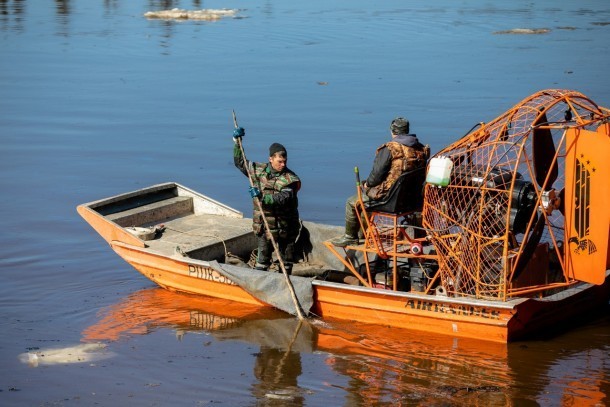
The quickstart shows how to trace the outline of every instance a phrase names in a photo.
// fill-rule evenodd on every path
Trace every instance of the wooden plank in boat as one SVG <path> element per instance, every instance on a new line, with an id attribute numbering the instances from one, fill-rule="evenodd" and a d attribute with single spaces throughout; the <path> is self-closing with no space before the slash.
<path id="1" fill-rule="evenodd" d="M 158 222 L 185 213 L 193 213 L 193 200 L 191 197 L 179 196 L 170 198 L 118 212 L 106 215 L 106 218 L 113 221 L 123 227 L 145 225 L 143 224 Z"/>

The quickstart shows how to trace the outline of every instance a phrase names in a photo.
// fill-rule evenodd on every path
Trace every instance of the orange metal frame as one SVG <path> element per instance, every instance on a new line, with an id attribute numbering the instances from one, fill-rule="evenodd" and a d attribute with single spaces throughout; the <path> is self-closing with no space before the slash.
<path id="1" fill-rule="evenodd" d="M 422 225 L 431 230 L 446 230 L 441 233 L 431 233 L 430 239 L 438 253 L 441 284 L 452 295 L 506 301 L 509 297 L 534 294 L 574 284 L 577 280 L 599 284 L 603 283 L 610 258 L 608 254 L 608 212 L 607 208 L 609 166 L 603 157 L 610 155 L 609 110 L 599 106 L 580 93 L 567 90 L 552 89 L 539 92 L 525 99 L 489 123 L 480 123 L 479 127 L 437 154 L 451 159 L 460 172 L 445 188 L 426 185 Z M 509 227 L 515 208 L 511 207 L 524 181 L 531 183 L 534 209 L 527 220 L 519 242 Z M 561 275 L 561 280 L 545 281 L 551 269 L 549 260 L 535 263 L 524 249 L 533 235 L 539 219 L 543 222 L 540 246 L 548 244 L 547 258 L 554 258 L 554 267 Z M 548 172 L 536 175 L 534 144 L 536 130 L 554 144 L 554 156 L 542 157 L 548 161 Z M 574 162 L 581 159 L 580 181 L 576 190 Z M 501 187 L 490 185 L 498 170 L 502 171 Z M 574 230 L 574 211 L 579 211 L 580 237 Z"/>
<path id="2" fill-rule="evenodd" d="M 610 265 L 607 199 L 609 188 L 610 167 L 606 158 L 610 153 L 610 110 L 599 106 L 577 91 L 550 89 L 533 94 L 488 123 L 480 123 L 476 129 L 436 154 L 453 160 L 453 174 L 448 186 L 425 185 L 422 227 L 428 230 L 426 238 L 414 238 L 407 233 L 409 212 L 396 214 L 368 211 L 363 201 L 359 178 L 357 184 L 358 199 L 356 206 L 364 236 L 364 243 L 343 248 L 342 254 L 329 242 L 324 243 L 329 249 L 364 286 L 375 286 L 372 256 L 392 262 L 392 290 L 398 290 L 398 268 L 401 262 L 416 259 L 437 261 L 439 269 L 424 291 L 429 292 L 433 284 L 439 284 L 449 296 L 505 301 L 512 297 L 541 295 L 553 289 L 569 286 L 581 281 L 600 284 L 605 280 L 605 271 Z M 417 243 L 434 245 L 434 255 L 415 254 L 411 249 Z M 541 153 L 536 140 L 551 142 L 551 146 Z M 365 271 L 357 262 L 361 260 L 348 250 L 362 255 Z M 520 206 L 526 193 L 529 210 Z M 521 217 L 515 232 L 512 227 L 518 213 Z"/>
<path id="3" fill-rule="evenodd" d="M 426 255 L 422 253 L 413 253 L 411 249 L 415 243 L 423 244 L 428 242 L 426 238 L 417 238 L 409 236 L 406 230 L 408 225 L 403 222 L 407 217 L 416 212 L 412 211 L 397 214 L 373 211 L 368 211 L 362 196 L 362 190 L 358 181 L 357 186 L 358 199 L 356 203 L 356 210 L 361 228 L 364 232 L 364 243 L 343 247 L 343 255 L 329 242 L 323 243 L 365 287 L 374 287 L 375 272 L 371 268 L 371 263 L 376 262 L 369 259 L 372 254 L 378 259 L 389 260 L 392 264 L 392 290 L 396 291 L 398 287 L 398 272 L 399 264 L 407 259 L 417 259 L 422 260 L 426 259 L 437 260 L 437 255 Z M 349 250 L 353 250 L 362 254 L 366 271 L 366 277 L 362 276 L 356 266 L 355 257 L 347 255 Z M 427 293 L 436 279 L 432 277 L 425 292 Z"/>

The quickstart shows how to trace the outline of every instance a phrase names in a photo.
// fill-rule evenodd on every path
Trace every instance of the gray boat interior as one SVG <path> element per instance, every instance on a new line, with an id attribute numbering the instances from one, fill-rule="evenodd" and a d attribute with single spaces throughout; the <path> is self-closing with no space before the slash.
<path id="1" fill-rule="evenodd" d="M 89 204 L 88 206 L 110 221 L 115 223 L 141 238 L 138 233 L 145 229 L 151 237 L 143 240 L 149 250 L 165 256 L 182 256 L 205 261 L 214 261 L 247 267 L 255 252 L 257 240 L 252 230 L 252 219 L 243 217 L 242 213 L 175 183 L 166 183 Z M 343 270 L 344 266 L 321 243 L 342 233 L 342 227 L 302 222 L 299 236 L 297 240 L 297 253 L 298 261 L 294 267 L 293 273 L 303 275 L 318 275 L 327 270 Z"/>

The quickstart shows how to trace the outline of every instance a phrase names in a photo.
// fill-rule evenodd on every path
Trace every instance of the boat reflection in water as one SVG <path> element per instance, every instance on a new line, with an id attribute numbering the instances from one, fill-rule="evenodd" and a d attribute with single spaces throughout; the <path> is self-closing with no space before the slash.
<path id="1" fill-rule="evenodd" d="M 253 369 L 257 382 L 252 385 L 251 393 L 258 400 L 303 405 L 308 391 L 299 386 L 298 379 L 303 374 L 302 355 L 315 352 L 332 371 L 332 376 L 325 385 L 345 392 L 343 403 L 354 405 L 375 403 L 440 405 L 447 402 L 486 405 L 516 405 L 527 400 L 563 403 L 570 399 L 569 405 L 596 405 L 604 400 L 604 385 L 609 377 L 589 377 L 596 374 L 577 366 L 567 377 L 565 372 L 554 372 L 554 366 L 563 366 L 566 358 L 572 360 L 587 359 L 589 354 L 605 350 L 577 349 L 545 351 L 549 347 L 542 341 L 505 344 L 446 336 L 337 320 L 310 320 L 304 322 L 272 308 L 238 303 L 219 299 L 170 292 L 161 288 L 149 288 L 132 294 L 116 304 L 103 309 L 98 322 L 83 332 L 83 339 L 88 342 L 112 341 L 149 333 L 159 328 L 175 330 L 178 339 L 189 332 L 204 332 L 219 341 L 239 341 L 258 345 Z M 316 376 L 325 374 L 322 368 L 316 368 Z M 563 380 L 565 387 L 556 386 Z M 581 384 L 572 387 L 570 381 Z M 579 360 L 581 365 L 590 362 Z"/>

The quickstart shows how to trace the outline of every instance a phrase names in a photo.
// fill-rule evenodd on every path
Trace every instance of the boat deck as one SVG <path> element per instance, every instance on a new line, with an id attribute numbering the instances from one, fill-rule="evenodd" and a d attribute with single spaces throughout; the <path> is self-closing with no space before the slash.
<path id="1" fill-rule="evenodd" d="M 145 189 L 139 193 L 130 193 L 83 205 L 91 209 L 143 241 L 146 249 L 158 255 L 171 257 L 181 256 L 204 261 L 216 260 L 222 262 L 243 266 L 251 260 L 257 245 L 257 239 L 252 229 L 252 219 L 242 217 L 241 213 L 206 199 L 190 191 L 178 188 L 175 184 L 162 184 Z M 339 234 L 343 228 L 335 226 L 322 226 L 310 224 L 308 229 L 305 221 L 299 234 L 301 239 L 297 242 L 297 252 L 293 272 L 303 275 L 314 276 L 322 274 L 327 270 L 342 270 L 344 266 L 321 244 L 313 244 L 313 242 L 322 242 Z M 163 229 L 154 235 L 152 228 Z M 271 269 L 276 269 L 278 264 L 273 264 Z"/>
<path id="2" fill-rule="evenodd" d="M 223 256 L 227 251 L 247 264 L 252 252 L 256 247 L 256 238 L 252 230 L 252 220 L 245 218 L 233 218 L 220 215 L 188 215 L 173 219 L 164 222 L 165 229 L 161 236 L 145 242 L 152 251 L 169 256 L 186 254 L 188 257 L 203 260 L 215 259 L 222 262 L 226 262 Z M 302 260 L 294 264 L 294 274 L 304 276 L 315 276 L 323 274 L 330 267 L 322 262 L 313 260 L 309 261 Z M 278 265 L 274 263 L 272 270 L 279 270 Z"/>
<path id="3" fill-rule="evenodd" d="M 192 196 L 176 196 L 164 190 L 155 191 L 147 196 L 118 200 L 107 203 L 95 209 L 103 216 L 136 235 L 134 227 L 143 228 L 157 227 L 163 231 L 158 232 L 152 240 L 145 240 L 146 247 L 153 251 L 164 256 L 182 255 L 201 260 L 223 260 L 227 251 L 247 259 L 256 244 L 252 229 L 252 220 L 237 216 L 226 216 L 226 214 L 202 213 L 195 210 L 196 204 Z"/>
<path id="4" fill-rule="evenodd" d="M 163 254 L 173 254 L 178 246 L 184 253 L 192 253 L 202 248 L 224 243 L 237 239 L 242 240 L 246 243 L 250 240 L 248 236 L 253 235 L 251 219 L 237 218 L 232 218 L 220 215 L 212 215 L 208 214 L 200 215 L 191 214 L 174 219 L 171 219 L 163 222 L 165 229 L 160 236 L 145 243 L 152 249 Z"/>

